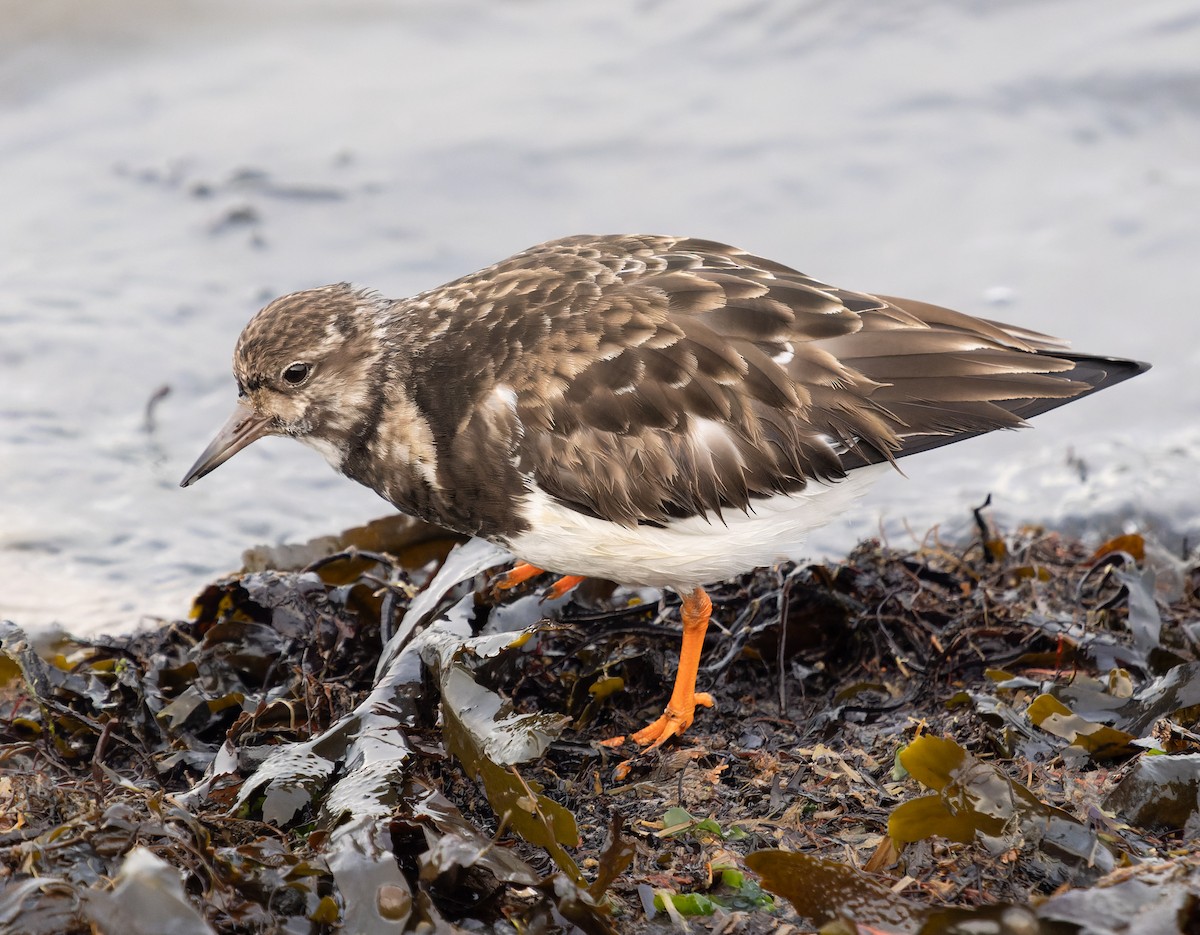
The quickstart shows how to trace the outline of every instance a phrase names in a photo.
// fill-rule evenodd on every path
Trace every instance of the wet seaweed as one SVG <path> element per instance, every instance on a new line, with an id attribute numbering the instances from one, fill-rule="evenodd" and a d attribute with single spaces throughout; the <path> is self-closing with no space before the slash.
<path id="1" fill-rule="evenodd" d="M 499 551 L 394 521 L 307 546 L 248 554 L 247 570 L 206 587 L 189 617 L 124 637 L 32 639 L 11 623 L 0 624 L 0 929 L 17 932 L 168 931 L 200 932 L 473 930 L 610 932 L 681 926 L 714 931 L 772 931 L 787 925 L 850 932 L 1191 932 L 1200 922 L 1200 683 L 1198 571 L 1136 535 L 1092 549 L 1036 529 L 986 537 L 984 546 L 894 551 L 870 542 L 837 564 L 764 569 L 713 589 L 714 627 L 701 677 L 719 700 L 678 743 L 645 756 L 599 744 L 656 715 L 669 683 L 676 601 L 597 584 L 571 600 L 542 601 L 536 581 L 514 595 L 490 587 Z"/>

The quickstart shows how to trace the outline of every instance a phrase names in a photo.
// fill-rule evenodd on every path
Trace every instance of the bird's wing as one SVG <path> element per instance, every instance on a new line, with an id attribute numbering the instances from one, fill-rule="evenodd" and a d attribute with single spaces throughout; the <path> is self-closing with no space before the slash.
<path id="1" fill-rule="evenodd" d="M 1089 383 L 1071 378 L 1076 360 L 1056 355 L 1063 342 L 926 304 L 839 290 L 778 264 L 717 243 L 691 239 L 632 237 L 575 237 L 542 245 L 423 298 L 463 314 L 445 334 L 463 343 L 456 357 L 474 387 L 510 396 L 520 428 L 513 459 L 546 493 L 585 513 L 628 524 L 748 508 L 756 497 L 799 490 L 811 478 L 839 478 L 851 467 L 888 460 L 974 434 L 1022 424 L 1023 415 L 1054 406 L 1089 389 Z"/>

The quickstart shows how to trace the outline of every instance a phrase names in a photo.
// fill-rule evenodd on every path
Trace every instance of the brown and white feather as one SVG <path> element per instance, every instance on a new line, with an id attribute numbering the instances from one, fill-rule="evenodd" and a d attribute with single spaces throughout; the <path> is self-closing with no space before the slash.
<path id="1" fill-rule="evenodd" d="M 311 442 L 344 472 L 379 491 L 401 509 L 458 530 L 504 542 L 530 561 L 557 571 L 591 574 L 609 551 L 627 583 L 665 579 L 679 569 L 638 576 L 627 566 L 660 560 L 637 554 L 636 543 L 668 536 L 651 550 L 658 557 L 681 545 L 666 534 L 696 536 L 714 523 L 746 530 L 743 548 L 754 550 L 754 517 L 776 517 L 768 524 L 787 550 L 819 519 L 811 504 L 818 492 L 836 489 L 849 472 L 994 429 L 1017 427 L 1029 416 L 1138 372 L 1129 362 L 1071 355 L 1057 339 L 922 303 L 837 289 L 772 261 L 715 242 L 659 236 L 584 236 L 553 241 L 413 298 L 391 302 L 343 284 L 283 298 L 268 306 L 242 335 L 235 368 L 243 386 L 266 375 L 300 344 L 334 359 L 319 365 L 336 376 L 337 391 L 305 416 Z M 572 547 L 588 536 L 600 543 L 593 549 Z M 521 554 L 533 535 L 540 555 Z M 715 556 L 702 573 L 726 568 Z"/>

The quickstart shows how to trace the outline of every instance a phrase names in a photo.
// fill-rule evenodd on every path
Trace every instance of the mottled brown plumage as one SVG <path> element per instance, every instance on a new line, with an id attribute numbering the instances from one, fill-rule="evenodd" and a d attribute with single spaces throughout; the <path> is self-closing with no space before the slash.
<path id="1" fill-rule="evenodd" d="M 293 435 L 319 449 L 336 468 L 378 492 L 404 511 L 458 531 L 498 541 L 537 565 L 567 574 L 608 574 L 630 583 L 691 585 L 795 553 L 807 528 L 829 518 L 807 501 L 855 470 L 992 430 L 1020 426 L 1026 418 L 1137 374 L 1144 364 L 1071 354 L 1060 340 L 923 303 L 839 290 L 779 264 L 718 243 L 670 236 L 576 236 L 540 245 L 471 275 L 408 299 L 394 301 L 342 284 L 286 296 L 271 303 L 248 324 L 237 345 L 234 367 L 244 402 L 183 483 L 188 484 L 264 433 Z M 713 549 L 712 537 L 727 537 L 729 550 Z"/>

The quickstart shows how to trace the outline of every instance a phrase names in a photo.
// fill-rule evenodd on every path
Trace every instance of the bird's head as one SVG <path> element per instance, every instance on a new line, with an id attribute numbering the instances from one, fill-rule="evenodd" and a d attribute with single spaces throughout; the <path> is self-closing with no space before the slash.
<path id="1" fill-rule="evenodd" d="M 350 436 L 377 403 L 378 381 L 372 378 L 387 352 L 379 315 L 390 303 L 374 292 L 340 283 L 292 294 L 273 300 L 248 323 L 237 342 L 233 367 L 240 395 L 234 413 L 185 476 L 180 486 L 189 486 L 259 438 L 269 435 L 292 436 L 316 448 L 336 467 L 340 466 Z"/>

